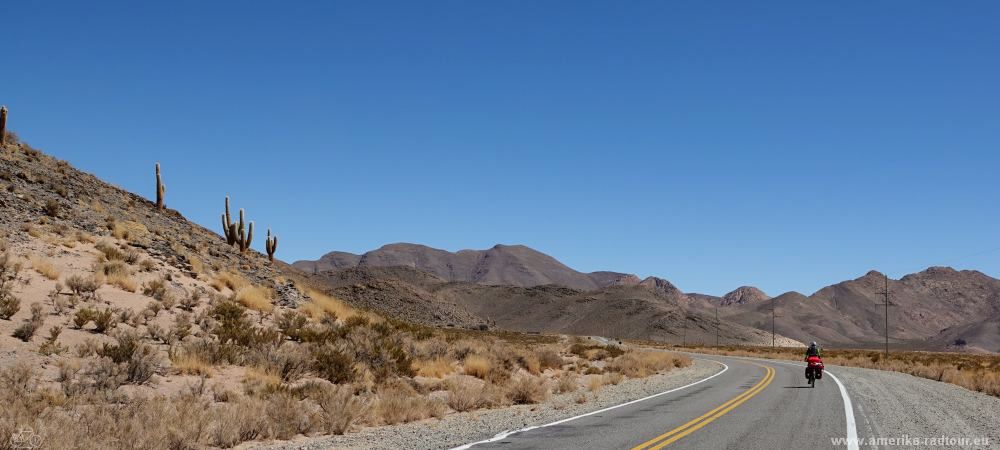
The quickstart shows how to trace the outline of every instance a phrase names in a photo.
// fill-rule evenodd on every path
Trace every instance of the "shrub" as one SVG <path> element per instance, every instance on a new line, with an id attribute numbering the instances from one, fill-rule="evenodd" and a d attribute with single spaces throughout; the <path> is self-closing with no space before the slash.
<path id="1" fill-rule="evenodd" d="M 339 318 L 346 321 L 354 317 L 361 317 L 359 312 L 345 303 L 335 298 L 317 291 L 311 290 L 307 292 L 310 300 L 302 304 L 301 309 L 304 313 L 317 320 L 326 317 Z"/>
<path id="2" fill-rule="evenodd" d="M 243 399 L 239 402 L 220 405 L 215 422 L 209 432 L 209 440 L 212 445 L 224 448 L 231 448 L 240 443 L 256 439 L 266 435 L 268 426 L 267 421 L 267 415 L 261 413 L 265 407 L 263 401 L 255 399 Z"/>
<path id="3" fill-rule="evenodd" d="M 268 398 L 265 410 L 269 420 L 269 437 L 283 440 L 287 440 L 298 434 L 305 434 L 312 430 L 313 426 L 310 415 L 302 406 L 301 402 L 287 393 L 279 392 Z"/>
<path id="4" fill-rule="evenodd" d="M 409 386 L 400 382 L 394 382 L 380 386 L 377 393 L 377 399 L 375 405 L 375 415 L 383 424 L 390 425 L 424 419 L 431 417 L 442 417 L 446 411 L 445 405 L 441 400 L 428 398 L 418 394 Z"/>
<path id="5" fill-rule="evenodd" d="M 269 289 L 263 287 L 251 286 L 247 286 L 238 289 L 232 296 L 231 300 L 241 304 L 253 310 L 264 312 L 270 312 L 273 308 L 271 301 L 273 297 L 273 292 Z"/>
<path id="6" fill-rule="evenodd" d="M 414 361 L 413 367 L 417 375 L 425 377 L 442 378 L 455 370 L 451 360 L 443 357 L 439 357 L 429 360 L 422 360 Z"/>
<path id="7" fill-rule="evenodd" d="M 303 329 L 306 325 L 307 317 L 295 311 L 288 310 L 278 317 L 275 322 L 276 327 L 286 336 L 293 341 L 300 342 L 302 341 L 302 333 Z"/>
<path id="8" fill-rule="evenodd" d="M 561 394 L 575 392 L 579 386 L 578 382 L 579 378 L 574 372 L 564 372 L 559 378 L 556 387 L 556 392 Z"/>
<path id="9" fill-rule="evenodd" d="M 8 320 L 20 310 L 20 299 L 16 297 L 10 292 L 8 287 L 8 292 L 4 292 L 3 288 L 0 288 L 0 319 Z"/>
<path id="10" fill-rule="evenodd" d="M 82 308 L 74 314 L 73 322 L 76 329 L 81 329 L 86 326 L 89 322 L 93 320 L 95 316 L 97 311 L 91 308 Z"/>
<path id="11" fill-rule="evenodd" d="M 167 281 L 159 277 L 159 279 L 150 280 L 143 285 L 143 294 L 158 300 L 162 301 L 167 294 Z"/>
<path id="12" fill-rule="evenodd" d="M 23 324 L 14 331 L 13 336 L 18 338 L 25 342 L 29 342 L 39 327 L 41 327 L 44 322 L 44 318 L 42 310 L 42 305 L 38 303 L 33 303 L 31 306 L 31 317 Z"/>
<path id="13" fill-rule="evenodd" d="M 66 286 L 76 295 L 80 295 L 92 297 L 100 285 L 97 279 L 93 277 L 85 277 L 78 275 L 73 275 L 66 279 Z"/>
<path id="14" fill-rule="evenodd" d="M 61 207 L 59 202 L 53 199 L 48 199 L 45 203 L 44 210 L 46 214 L 51 217 L 58 217 Z"/>
<path id="15" fill-rule="evenodd" d="M 95 325 L 95 331 L 98 333 L 104 333 L 117 325 L 116 314 L 118 310 L 110 308 L 106 308 L 95 312 L 92 317 Z"/>
<path id="16" fill-rule="evenodd" d="M 485 379 L 491 371 L 492 364 L 488 357 L 473 354 L 466 357 L 463 365 L 463 369 L 465 374 L 474 376 L 481 379 Z"/>
<path id="17" fill-rule="evenodd" d="M 67 349 L 57 342 L 58 338 L 63 328 L 58 326 L 54 326 L 49 329 L 49 336 L 44 343 L 40 346 L 39 351 L 41 354 L 46 355 L 60 354 Z"/>
<path id="18" fill-rule="evenodd" d="M 330 434 L 341 435 L 348 431 L 353 423 L 365 415 L 368 409 L 368 403 L 354 394 L 354 389 L 350 386 L 333 386 L 322 389 L 314 399 L 322 411 L 322 418 L 325 430 Z"/>
<path id="19" fill-rule="evenodd" d="M 483 392 L 483 388 L 481 384 L 467 378 L 451 378 L 446 383 L 448 394 L 448 406 L 459 412 L 466 412 L 477 408 L 480 404 L 480 398 Z"/>
<path id="20" fill-rule="evenodd" d="M 507 387 L 507 398 L 515 404 L 533 404 L 542 402 L 548 398 L 549 391 L 544 380 L 539 377 L 528 375 L 520 375 L 512 380 Z"/>
<path id="21" fill-rule="evenodd" d="M 51 280 L 57 280 L 61 273 L 48 261 L 39 257 L 34 257 L 30 260 L 33 269 L 45 277 Z"/>
<path id="22" fill-rule="evenodd" d="M 142 384 L 146 382 L 160 370 L 160 362 L 155 350 L 146 344 L 134 333 L 121 333 L 116 338 L 116 344 L 105 343 L 97 352 L 99 356 L 108 358 L 115 363 L 124 366 L 125 381 L 134 384 Z"/>
<path id="23" fill-rule="evenodd" d="M 313 356 L 314 360 L 313 369 L 319 376 L 335 384 L 352 382 L 357 378 L 357 374 L 355 367 L 355 359 L 353 354 L 332 343 L 313 345 Z"/>
<path id="24" fill-rule="evenodd" d="M 563 358 L 555 351 L 551 349 L 543 349 L 536 352 L 536 355 L 540 366 L 540 370 L 545 370 L 550 368 L 555 369 L 560 369 L 563 364 Z"/>

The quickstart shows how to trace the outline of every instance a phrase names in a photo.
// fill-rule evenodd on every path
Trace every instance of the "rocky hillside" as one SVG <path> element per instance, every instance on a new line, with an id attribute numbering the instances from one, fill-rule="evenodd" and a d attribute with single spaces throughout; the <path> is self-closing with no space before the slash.
<path id="1" fill-rule="evenodd" d="M 888 282 L 892 305 L 889 310 L 889 333 L 892 344 L 921 349 L 958 349 L 1000 352 L 1000 345 L 993 325 L 1000 312 L 1000 281 L 977 271 L 959 271 L 945 267 L 934 267 Z M 780 295 L 774 299 L 777 317 L 776 328 L 782 334 L 803 341 L 817 340 L 831 345 L 852 346 L 878 346 L 884 339 L 884 310 L 881 293 L 886 287 L 885 275 L 872 270 L 862 277 L 828 286 L 809 296 L 793 292 Z M 771 302 L 750 302 L 721 309 L 721 313 L 730 320 L 753 327 L 766 328 L 770 326 Z"/>
<path id="2" fill-rule="evenodd" d="M 498 245 L 486 250 L 463 250 L 451 252 L 416 244 L 399 243 L 387 245 L 375 250 L 359 255 L 343 252 L 330 252 L 316 261 L 296 261 L 292 265 L 306 272 L 314 273 L 354 267 L 381 267 L 402 266 L 412 268 L 433 274 L 447 281 L 455 281 L 494 285 L 526 287 L 553 284 L 580 290 L 593 290 L 610 285 L 630 275 L 610 272 L 582 273 L 572 269 L 550 256 L 522 245 Z"/>
<path id="3" fill-rule="evenodd" d="M 771 299 L 771 298 L 758 288 L 750 286 L 742 286 L 724 295 L 719 303 L 720 306 L 740 305 L 758 302 Z"/>
<path id="4" fill-rule="evenodd" d="M 716 329 L 714 315 L 683 307 L 684 294 L 667 281 L 653 278 L 616 284 L 600 289 L 583 291 L 552 284 L 525 287 L 492 285 L 464 282 L 452 282 L 410 267 L 396 266 L 392 267 L 357 267 L 303 275 L 310 284 L 326 286 L 325 291 L 354 305 L 413 321 L 442 327 L 483 328 L 530 332 L 607 336 L 616 338 L 647 339 L 678 343 L 715 343 Z M 730 344 L 757 345 L 770 344 L 770 333 L 728 321 L 722 320 L 720 324 L 721 342 Z M 798 343 L 779 337 L 779 341 L 793 346 Z"/>

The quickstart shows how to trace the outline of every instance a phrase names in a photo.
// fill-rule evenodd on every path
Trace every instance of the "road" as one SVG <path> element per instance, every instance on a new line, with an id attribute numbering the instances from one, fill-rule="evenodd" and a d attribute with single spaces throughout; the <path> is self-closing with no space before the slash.
<path id="1" fill-rule="evenodd" d="M 696 357 L 717 362 L 725 366 L 726 370 L 708 380 L 665 394 L 584 416 L 516 433 L 486 442 L 474 444 L 474 448 L 532 449 L 539 448 L 587 448 L 653 450 L 661 448 L 699 449 L 836 448 L 830 438 L 847 438 L 848 420 L 853 424 L 853 408 L 845 408 L 845 402 L 838 384 L 828 375 L 817 381 L 815 388 L 808 388 L 801 366 L 779 361 L 766 361 L 727 357 L 700 355 Z"/>

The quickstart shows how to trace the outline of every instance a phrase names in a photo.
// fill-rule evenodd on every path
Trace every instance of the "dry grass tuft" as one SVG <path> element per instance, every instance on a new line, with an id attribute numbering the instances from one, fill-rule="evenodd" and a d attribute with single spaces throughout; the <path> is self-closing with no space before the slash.
<path id="1" fill-rule="evenodd" d="M 301 305 L 301 309 L 312 318 L 317 320 L 326 317 L 334 317 L 342 320 L 346 320 L 352 317 L 362 315 L 362 313 L 346 304 L 342 301 L 333 297 L 314 290 L 311 290 L 307 292 L 311 300 Z"/>
<path id="2" fill-rule="evenodd" d="M 466 357 L 463 364 L 464 373 L 481 379 L 486 379 L 492 368 L 492 363 L 489 358 L 479 355 L 473 354 Z"/>
<path id="3" fill-rule="evenodd" d="M 251 283 L 242 276 L 237 273 L 231 271 L 219 273 L 212 281 L 211 286 L 218 291 L 221 292 L 226 288 L 234 292 L 242 288 L 251 286 Z"/>
<path id="4" fill-rule="evenodd" d="M 232 299 L 237 302 L 251 309 L 262 312 L 270 312 L 274 307 L 271 301 L 274 295 L 270 289 L 264 287 L 252 286 L 246 286 L 238 289 L 233 295 Z"/>
<path id="5" fill-rule="evenodd" d="M 48 279 L 53 280 L 57 280 L 61 273 L 53 266 L 51 262 L 40 257 L 32 257 L 30 261 L 32 268 L 39 273 Z"/>
<path id="6" fill-rule="evenodd" d="M 651 350 L 638 350 L 629 352 L 613 360 L 608 366 L 608 370 L 620 373 L 630 378 L 643 378 L 652 375 L 670 370 L 677 367 L 684 367 L 691 364 L 690 358 L 670 352 Z"/>
<path id="7" fill-rule="evenodd" d="M 511 380 L 507 387 L 507 397 L 515 404 L 535 404 L 546 400 L 549 395 L 549 390 L 544 379 L 535 376 L 527 375 L 521 375 Z"/>
<path id="8" fill-rule="evenodd" d="M 429 360 L 418 360 L 413 362 L 413 368 L 418 376 L 434 378 L 442 378 L 445 376 L 454 372 L 455 368 L 451 359 L 441 357 L 431 359 Z"/>

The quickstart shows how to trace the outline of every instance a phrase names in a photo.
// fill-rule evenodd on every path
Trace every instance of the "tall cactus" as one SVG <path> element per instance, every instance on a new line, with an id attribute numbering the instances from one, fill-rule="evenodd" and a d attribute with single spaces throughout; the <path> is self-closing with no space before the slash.
<path id="1" fill-rule="evenodd" d="M 272 236 L 270 228 L 268 229 L 265 244 L 265 248 L 268 255 L 269 260 L 273 263 L 278 241 L 277 235 Z"/>
<path id="2" fill-rule="evenodd" d="M 157 198 L 156 202 L 157 208 L 161 210 L 165 208 L 164 202 L 165 190 L 165 186 L 162 182 L 160 168 L 160 164 L 156 163 L 155 169 L 156 177 L 156 188 Z"/>
<path id="3" fill-rule="evenodd" d="M 6 145 L 6 122 L 7 118 L 8 110 L 5 106 L 0 106 L 0 146 Z"/>
<path id="4" fill-rule="evenodd" d="M 225 211 L 222 217 L 222 222 L 224 234 L 228 245 L 235 245 L 236 243 L 237 233 L 236 224 L 232 222 L 229 205 L 229 196 L 226 196 L 225 201 Z"/>
<path id="5" fill-rule="evenodd" d="M 229 206 L 229 196 L 225 197 L 225 211 L 222 215 L 222 221 L 223 229 L 227 244 L 236 246 L 244 254 L 250 247 L 252 242 L 254 224 L 251 220 L 247 229 L 245 219 L 245 214 L 242 208 L 239 211 L 239 219 L 238 223 L 232 222 Z"/>

